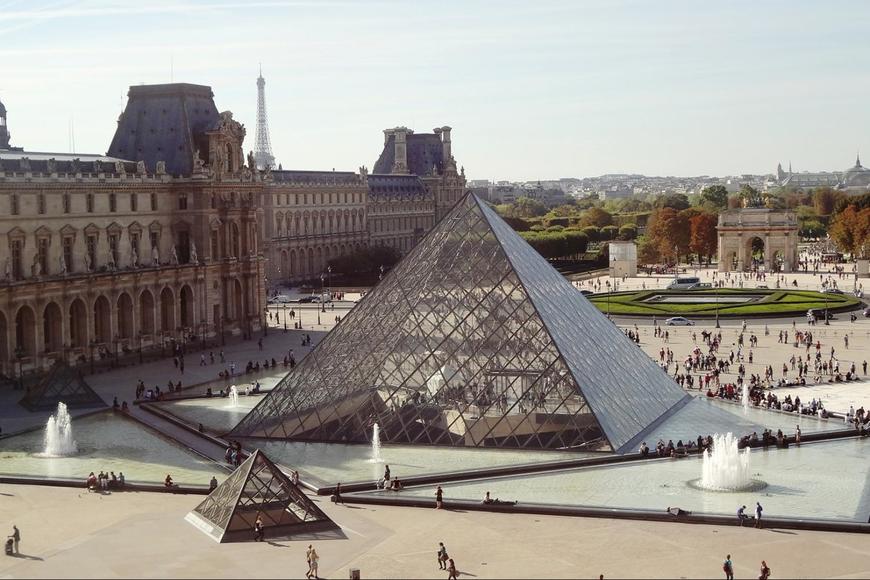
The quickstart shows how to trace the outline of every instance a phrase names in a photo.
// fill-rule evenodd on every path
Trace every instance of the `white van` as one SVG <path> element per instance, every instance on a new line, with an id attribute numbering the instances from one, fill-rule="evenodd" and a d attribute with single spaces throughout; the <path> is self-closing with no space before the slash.
<path id="1" fill-rule="evenodd" d="M 670 283 L 666 288 L 670 290 L 689 289 L 693 289 L 700 284 L 700 279 L 697 277 L 678 277 Z"/>

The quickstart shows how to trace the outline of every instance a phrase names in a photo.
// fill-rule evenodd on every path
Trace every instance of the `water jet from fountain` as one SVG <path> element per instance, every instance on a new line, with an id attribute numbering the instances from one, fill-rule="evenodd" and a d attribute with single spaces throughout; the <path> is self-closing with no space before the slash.
<path id="1" fill-rule="evenodd" d="M 730 432 L 724 435 L 720 434 L 714 434 L 712 450 L 708 449 L 703 454 L 702 477 L 693 484 L 703 490 L 731 492 L 755 490 L 767 487 L 765 483 L 751 477 L 750 456 L 750 451 L 748 447 L 742 452 L 738 449 L 738 439 Z"/>
<path id="2" fill-rule="evenodd" d="M 66 404 L 59 401 L 56 413 L 50 416 L 46 424 L 44 436 L 44 448 L 41 456 L 46 457 L 62 457 L 76 454 L 78 451 L 77 443 L 73 440 L 71 420 Z"/>
<path id="3" fill-rule="evenodd" d="M 234 385 L 232 385 L 229 390 L 229 400 L 228 407 L 234 408 L 239 406 L 239 395 L 237 387 Z"/>

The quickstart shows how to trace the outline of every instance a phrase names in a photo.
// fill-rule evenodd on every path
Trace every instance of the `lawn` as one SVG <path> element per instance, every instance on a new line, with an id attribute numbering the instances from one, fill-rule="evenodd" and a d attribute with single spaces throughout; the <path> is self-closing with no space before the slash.
<path id="1" fill-rule="evenodd" d="M 718 303 L 718 312 L 720 317 L 804 316 L 808 309 L 823 309 L 827 307 L 833 312 L 845 312 L 858 309 L 862 302 L 854 296 L 823 293 L 803 290 L 769 289 L 729 289 L 718 289 L 719 296 L 743 294 L 753 296 L 763 295 L 763 299 L 750 303 Z M 717 308 L 715 296 L 717 291 L 709 289 L 695 291 L 677 290 L 647 290 L 632 292 L 622 292 L 610 294 L 599 294 L 587 298 L 602 311 L 617 315 L 663 316 L 688 315 L 702 317 L 715 317 Z M 643 301 L 657 295 L 694 296 L 709 296 L 709 302 L 689 303 L 647 303 Z"/>

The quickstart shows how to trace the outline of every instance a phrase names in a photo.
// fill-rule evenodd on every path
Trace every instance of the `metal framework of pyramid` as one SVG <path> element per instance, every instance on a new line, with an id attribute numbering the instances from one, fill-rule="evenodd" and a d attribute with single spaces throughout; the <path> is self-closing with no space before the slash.
<path id="1" fill-rule="evenodd" d="M 219 542 L 227 542 L 253 540 L 254 527 L 257 517 L 261 517 L 266 537 L 285 537 L 337 527 L 273 462 L 257 449 L 221 484 L 215 488 L 207 498 L 186 516 L 186 520 Z"/>
<path id="2" fill-rule="evenodd" d="M 69 408 L 92 407 L 106 406 L 106 403 L 91 388 L 83 379 L 80 372 L 59 360 L 37 384 L 27 388 L 26 395 L 18 402 L 30 411 L 50 410 L 56 408 L 59 402 L 65 403 Z"/>
<path id="3" fill-rule="evenodd" d="M 654 425 L 686 403 L 689 397 L 672 379 L 483 202 L 469 193 L 232 431 L 232 436 L 339 442 L 368 442 L 376 422 L 383 443 L 542 449 L 575 449 L 623 452 Z"/>

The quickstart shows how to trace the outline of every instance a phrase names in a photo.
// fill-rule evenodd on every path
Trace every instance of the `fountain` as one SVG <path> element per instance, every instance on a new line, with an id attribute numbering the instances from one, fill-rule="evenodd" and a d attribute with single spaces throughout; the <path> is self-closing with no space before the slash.
<path id="1" fill-rule="evenodd" d="M 373 463 L 383 463 L 383 460 L 381 456 L 381 446 L 379 425 L 375 422 L 373 425 L 373 431 L 371 445 L 371 457 L 369 461 Z"/>
<path id="2" fill-rule="evenodd" d="M 229 401 L 228 406 L 232 408 L 239 406 L 239 395 L 237 387 L 234 385 L 232 385 L 229 390 Z"/>
<path id="3" fill-rule="evenodd" d="M 691 484 L 704 490 L 729 492 L 742 491 L 750 491 L 760 489 L 767 486 L 764 482 L 752 478 L 750 468 L 750 451 L 748 447 L 741 453 L 738 447 L 738 439 L 730 432 L 724 435 L 718 434 L 713 436 L 712 452 L 709 448 L 704 452 L 701 478 Z"/>
<path id="4" fill-rule="evenodd" d="M 750 405 L 749 396 L 749 388 L 748 384 L 744 382 L 742 386 L 742 402 L 744 410 L 748 410 Z"/>
<path id="5" fill-rule="evenodd" d="M 71 420 L 66 404 L 59 401 L 56 413 L 50 416 L 46 424 L 44 436 L 44 448 L 43 453 L 39 456 L 46 457 L 62 457 L 76 454 L 78 451 L 77 443 L 73 440 Z"/>

